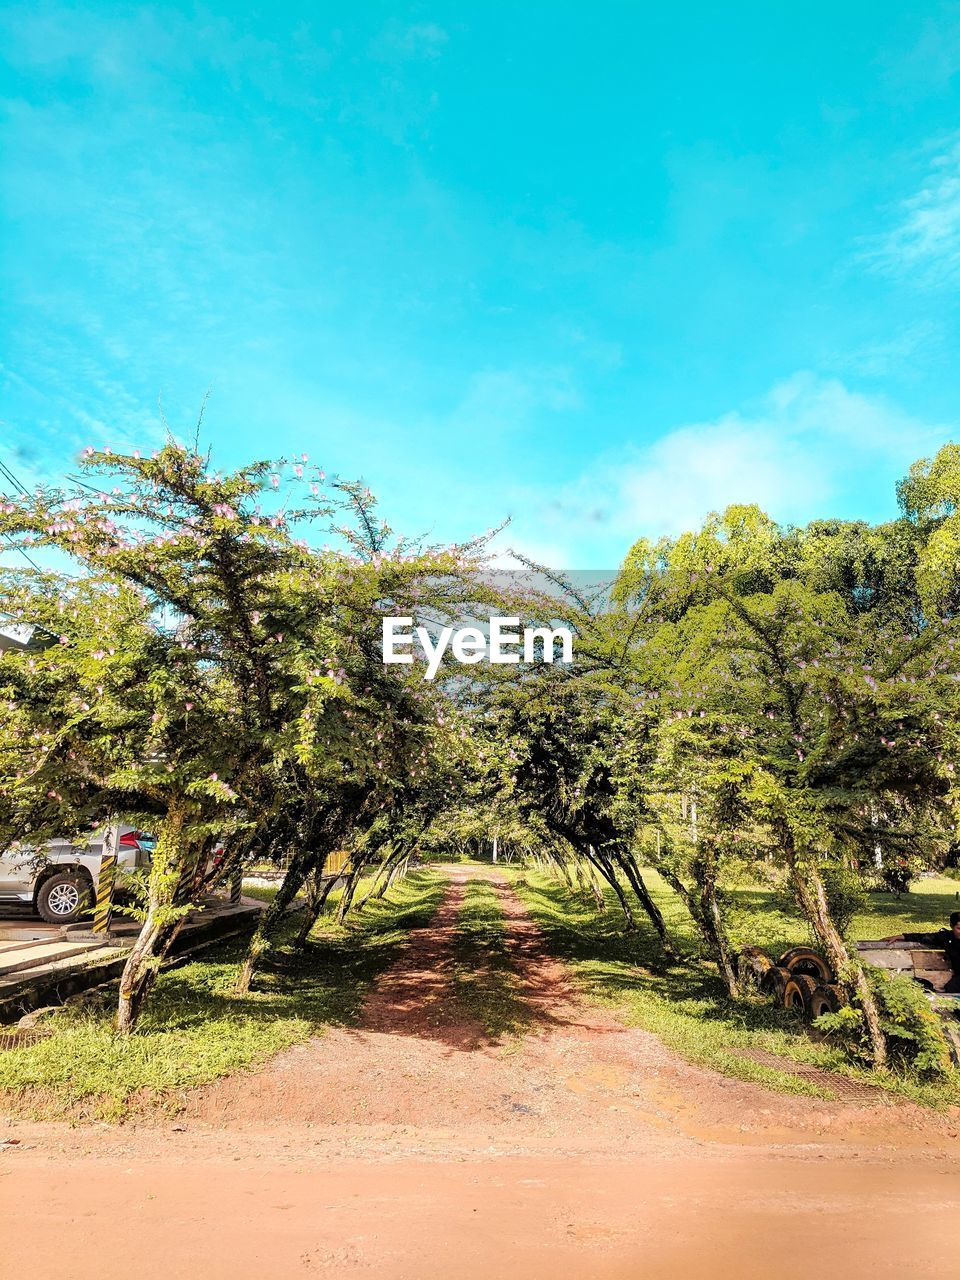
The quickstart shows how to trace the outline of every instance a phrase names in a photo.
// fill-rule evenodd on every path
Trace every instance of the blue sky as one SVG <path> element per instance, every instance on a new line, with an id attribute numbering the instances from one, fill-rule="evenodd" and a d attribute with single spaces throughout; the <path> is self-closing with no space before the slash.
<path id="1" fill-rule="evenodd" d="M 675 4 L 607 2 L 269 5 L 49 5 L 36 1 L 1 13 L 0 457 L 28 483 L 64 473 L 84 445 L 149 445 L 161 438 L 158 398 L 174 431 L 189 434 L 208 388 L 204 435 L 223 464 L 295 450 L 374 487 L 397 528 L 453 540 L 512 516 L 510 542 L 555 565 L 612 567 L 638 533 L 673 532 L 729 501 L 756 500 L 784 521 L 830 513 L 879 519 L 895 512 L 894 485 L 911 460 L 960 435 L 957 284 L 960 279 L 960 6 L 898 2 Z"/>

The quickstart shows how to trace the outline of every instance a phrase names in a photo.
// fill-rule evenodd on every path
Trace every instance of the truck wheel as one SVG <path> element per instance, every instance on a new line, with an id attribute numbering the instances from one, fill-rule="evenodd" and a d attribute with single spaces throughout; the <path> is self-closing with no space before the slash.
<path id="1" fill-rule="evenodd" d="M 778 1004 L 782 1004 L 786 987 L 791 978 L 789 971 L 781 966 L 771 966 L 763 975 L 760 982 L 760 990 L 765 994 L 774 998 Z"/>
<path id="2" fill-rule="evenodd" d="M 64 924 L 75 920 L 88 908 L 91 895 L 89 886 L 84 877 L 74 872 L 60 872 L 49 877 L 42 885 L 37 896 L 37 910 L 43 920 L 51 923 Z"/>
<path id="3" fill-rule="evenodd" d="M 820 982 L 828 983 L 833 981 L 833 974 L 827 961 L 817 952 L 813 948 L 800 946 L 790 949 L 779 958 L 778 965 L 788 970 L 793 974 L 800 974 L 812 976 Z"/>
<path id="4" fill-rule="evenodd" d="M 811 1003 L 813 995 L 819 985 L 816 979 L 806 974 L 791 974 L 783 992 L 783 1004 L 785 1008 L 802 1016 L 805 1020 L 809 1020 Z"/>
<path id="5" fill-rule="evenodd" d="M 810 996 L 808 1004 L 808 1015 L 812 1021 L 824 1014 L 836 1012 L 846 1001 L 845 995 L 840 985 L 829 983 L 817 984 Z"/>

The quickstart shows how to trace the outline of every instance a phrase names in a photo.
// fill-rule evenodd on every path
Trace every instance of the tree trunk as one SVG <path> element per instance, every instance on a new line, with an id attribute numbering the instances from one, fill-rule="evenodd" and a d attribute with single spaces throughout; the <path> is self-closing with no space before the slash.
<path id="1" fill-rule="evenodd" d="M 179 932 L 188 913 L 184 906 L 177 907 L 178 892 L 185 877 L 189 877 L 196 867 L 184 846 L 184 830 L 186 823 L 186 804 L 179 799 L 169 805 L 152 857 L 148 888 L 147 915 L 137 939 L 127 959 L 121 976 L 117 1012 L 117 1031 L 127 1036 L 133 1031 L 158 974 L 159 966 Z"/>
<path id="2" fill-rule="evenodd" d="M 706 843 L 701 842 L 701 855 L 693 860 L 692 871 L 700 892 L 701 927 L 716 961 L 721 976 L 731 997 L 736 998 L 741 994 L 740 984 L 736 969 L 733 950 L 730 944 L 718 899 L 716 858 L 714 852 Z"/>
<path id="3" fill-rule="evenodd" d="M 573 858 L 572 863 L 572 869 L 571 873 L 575 888 L 575 892 L 585 900 L 589 900 L 592 895 L 596 903 L 596 895 L 591 893 L 593 886 L 591 874 L 592 868 L 590 864 L 579 858 Z"/>
<path id="4" fill-rule="evenodd" d="M 298 948 L 303 948 L 324 907 L 331 892 L 341 877 L 335 875 L 324 879 L 319 868 L 312 873 L 311 889 L 308 895 L 308 903 L 303 913 L 303 917 L 295 944 Z"/>
<path id="5" fill-rule="evenodd" d="M 258 963 L 267 949 L 274 933 L 282 921 L 287 909 L 311 871 L 322 868 L 324 855 L 299 848 L 292 858 L 284 878 L 273 900 L 261 913 L 258 924 L 249 944 L 246 956 L 234 988 L 236 994 L 248 994 Z"/>
<path id="6" fill-rule="evenodd" d="M 569 891 L 572 893 L 576 891 L 576 887 L 565 859 L 558 854 L 552 857 L 552 861 Z"/>
<path id="7" fill-rule="evenodd" d="M 593 897 L 596 908 L 598 912 L 605 912 L 607 908 L 606 900 L 603 894 L 598 874 L 592 863 L 587 863 L 587 882 L 589 890 Z"/>
<path id="8" fill-rule="evenodd" d="M 654 862 L 656 869 L 680 898 L 703 940 L 709 955 L 715 962 L 730 996 L 735 999 L 742 993 L 735 961 L 735 953 L 729 938 L 718 898 L 716 856 L 706 841 L 701 842 L 691 868 L 698 893 L 693 893 L 681 879 L 662 850 L 658 832 L 657 857 Z"/>
<path id="9" fill-rule="evenodd" d="M 676 952 L 669 937 L 663 915 L 653 900 L 632 855 L 620 852 L 615 855 L 616 861 L 624 871 L 631 886 L 658 935 L 661 944 L 668 956 L 675 956 Z"/>
<path id="10" fill-rule="evenodd" d="M 881 1067 L 887 1060 L 887 1047 L 876 1000 L 862 965 L 857 957 L 849 951 L 831 916 L 823 882 L 814 861 L 800 858 L 790 829 L 784 823 L 780 830 L 788 858 L 799 902 L 837 978 L 857 1001 L 864 1015 L 874 1064 Z"/>
<path id="11" fill-rule="evenodd" d="M 342 925 L 351 908 L 358 885 L 365 865 L 361 863 L 352 870 L 349 876 L 337 908 L 336 921 L 338 925 Z"/>
<path id="12" fill-rule="evenodd" d="M 614 867 L 605 856 L 599 853 L 590 846 L 589 859 L 596 867 L 601 875 L 611 887 L 617 897 L 625 918 L 625 930 L 633 933 L 638 927 L 628 900 L 619 881 Z"/>
<path id="13" fill-rule="evenodd" d="M 410 855 L 408 854 L 397 863 L 391 870 L 388 876 L 377 891 L 375 895 L 378 899 L 384 898 L 398 879 L 402 880 L 406 875 Z"/>
<path id="14" fill-rule="evenodd" d="M 378 869 L 370 888 L 357 904 L 354 910 L 358 913 L 362 912 L 368 902 L 373 898 L 381 898 L 386 891 L 394 873 L 398 868 L 405 855 L 399 851 L 394 851 L 385 858 Z M 383 892 L 379 891 L 382 884 Z"/>

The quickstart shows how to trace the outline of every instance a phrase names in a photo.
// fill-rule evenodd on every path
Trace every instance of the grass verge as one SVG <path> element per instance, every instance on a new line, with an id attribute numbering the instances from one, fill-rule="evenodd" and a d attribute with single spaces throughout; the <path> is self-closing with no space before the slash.
<path id="1" fill-rule="evenodd" d="M 731 1002 L 714 970 L 696 959 L 680 964 L 664 964 L 652 929 L 642 924 L 636 934 L 623 933 L 623 918 L 611 894 L 604 914 L 548 876 L 533 872 L 518 877 L 514 885 L 545 935 L 552 952 L 568 962 L 587 998 L 615 1006 L 626 1023 L 647 1029 L 687 1059 L 728 1075 L 754 1081 L 784 1092 L 827 1097 L 835 1096 L 829 1086 L 742 1058 L 732 1050 L 759 1049 L 799 1063 L 807 1063 L 933 1107 L 960 1102 L 960 1072 L 947 1083 L 924 1083 L 889 1072 L 868 1071 L 853 1064 L 839 1046 L 811 1039 L 796 1016 L 760 998 Z M 739 903 L 737 931 L 772 952 L 805 939 L 795 922 L 792 934 L 782 937 L 784 922 L 767 894 L 751 888 L 749 901 Z M 856 921 L 857 937 L 875 937 L 899 931 L 898 918 L 917 928 L 925 928 L 929 911 L 942 912 L 943 899 L 918 905 L 899 900 L 896 908 Z M 693 951 L 694 933 L 679 901 L 654 874 L 648 880 L 676 940 Z"/>
<path id="2" fill-rule="evenodd" d="M 114 996 L 106 995 L 101 1008 L 66 1007 L 51 1020 L 52 1036 L 25 1048 L 0 1052 L 0 1098 L 9 1110 L 49 1120 L 63 1115 L 118 1120 L 135 1104 L 175 1102 L 175 1090 L 199 1085 L 252 1066 L 329 1026 L 355 1023 L 370 983 L 391 963 L 409 930 L 427 923 L 443 897 L 444 881 L 436 871 L 416 871 L 392 889 L 388 900 L 371 901 L 360 917 L 339 928 L 322 917 L 302 952 L 289 945 L 300 921 L 293 915 L 249 997 L 236 997 L 231 990 L 246 943 L 235 939 L 209 950 L 196 960 L 162 974 L 136 1034 L 124 1040 L 113 1033 Z"/>
<path id="3" fill-rule="evenodd" d="M 530 1009 L 519 994 L 520 982 L 510 963 L 505 944 L 504 917 L 495 888 L 488 881 L 472 880 L 467 883 L 455 931 L 453 981 L 455 996 L 465 1015 L 482 1026 L 486 1035 L 493 1040 L 521 1036 L 530 1023 Z"/>

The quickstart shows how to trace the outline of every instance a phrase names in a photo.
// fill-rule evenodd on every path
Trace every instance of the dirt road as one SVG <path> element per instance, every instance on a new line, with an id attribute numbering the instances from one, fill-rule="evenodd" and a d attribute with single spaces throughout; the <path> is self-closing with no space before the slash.
<path id="1" fill-rule="evenodd" d="M 263 1069 L 187 1093 L 177 1121 L 150 1117 L 122 1126 L 7 1125 L 2 1135 L 21 1139 L 0 1157 L 5 1260 L 30 1276 L 210 1278 L 377 1275 L 392 1280 L 500 1277 L 791 1280 L 827 1271 L 846 1280 L 910 1274 L 912 1279 L 950 1274 L 960 1241 L 960 1173 L 956 1172 L 957 1116 L 937 1116 L 869 1097 L 855 1105 L 785 1097 L 691 1067 L 649 1036 L 578 1000 L 564 966 L 545 954 L 534 926 L 511 890 L 497 886 L 508 923 L 507 949 L 520 976 L 533 1027 L 521 1042 L 491 1043 L 458 1006 L 453 991 L 453 930 L 467 877 L 478 873 L 497 882 L 495 870 L 451 868 L 451 887 L 431 927 L 412 934 L 404 953 L 371 994 L 357 1030 L 335 1030 L 280 1055 Z"/>

